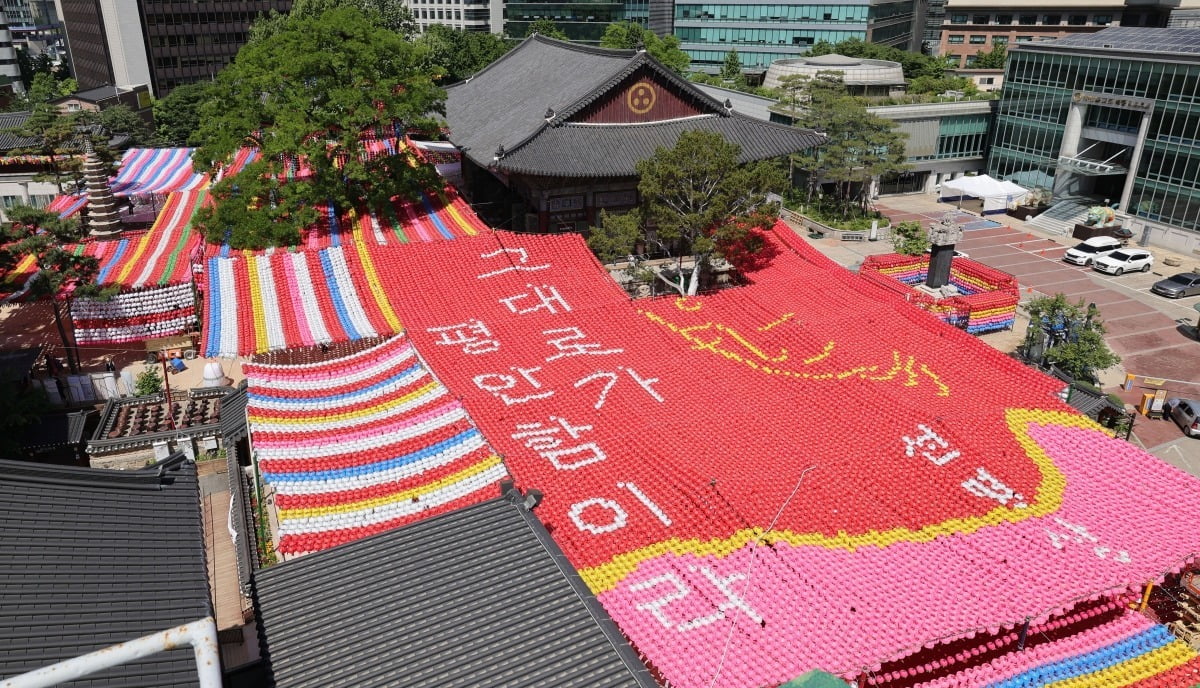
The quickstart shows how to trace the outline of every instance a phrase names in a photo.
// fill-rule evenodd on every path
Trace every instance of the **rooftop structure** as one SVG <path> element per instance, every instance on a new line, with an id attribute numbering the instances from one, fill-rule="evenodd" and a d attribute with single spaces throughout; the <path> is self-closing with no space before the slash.
<path id="1" fill-rule="evenodd" d="M 668 69 L 644 51 L 613 50 L 580 46 L 534 35 L 464 83 L 449 87 L 446 107 L 450 140 L 464 152 L 464 180 L 474 200 L 511 209 L 510 220 L 540 231 L 576 228 L 576 223 L 593 222 L 600 208 L 615 210 L 636 205 L 636 163 L 651 156 L 658 147 L 672 147 L 682 132 L 693 130 L 715 131 L 742 148 L 742 162 L 779 157 L 822 143 L 822 137 L 810 131 L 775 125 L 741 115 Z M 571 179 L 567 186 L 549 179 Z"/>
<path id="2" fill-rule="evenodd" d="M 140 458 L 143 464 L 145 455 L 157 445 L 165 446 L 170 442 L 205 440 L 215 443 L 220 434 L 221 398 L 231 390 L 227 388 L 204 388 L 173 395 L 170 411 L 162 394 L 143 397 L 110 398 L 106 403 L 96 430 L 88 443 L 87 450 L 92 457 L 92 465 L 108 465 L 117 460 L 128 462 L 124 457 L 135 453 L 134 464 Z"/>
<path id="3" fill-rule="evenodd" d="M 9 677 L 119 643 L 211 616 L 196 468 L 180 455 L 136 472 L 49 466 L 0 459 L 0 513 L 5 514 L 5 526 L 0 529 L 0 627 L 0 676 Z M 197 670 L 192 651 L 185 646 L 62 685 L 75 686 L 197 686 Z"/>
<path id="4" fill-rule="evenodd" d="M 435 688 L 489 686 L 588 688 L 595 686 L 654 688 L 657 684 L 526 504 L 537 501 L 511 490 L 503 497 L 263 570 L 254 577 L 254 599 L 265 649 L 276 688 L 320 688 L 344 683 L 351 675 L 356 685 L 385 685 L 402 675 L 405 686 Z"/>
<path id="5" fill-rule="evenodd" d="M 869 96 L 885 96 L 905 90 L 906 82 L 900 62 L 853 57 L 834 54 L 797 58 L 774 61 L 768 69 L 763 84 L 765 88 L 780 88 L 782 78 L 791 75 L 804 75 L 811 78 L 823 72 L 836 72 L 842 75 L 843 82 L 851 94 Z"/>

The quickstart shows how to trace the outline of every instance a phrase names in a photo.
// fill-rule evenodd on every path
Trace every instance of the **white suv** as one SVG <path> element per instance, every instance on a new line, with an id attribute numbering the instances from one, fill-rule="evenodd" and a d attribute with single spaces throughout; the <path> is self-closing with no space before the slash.
<path id="1" fill-rule="evenodd" d="M 1121 249 L 1100 257 L 1094 261 L 1093 269 L 1100 272 L 1117 275 L 1127 272 L 1139 271 L 1146 272 L 1150 270 L 1153 264 L 1153 257 L 1148 251 L 1140 249 Z"/>
<path id="2" fill-rule="evenodd" d="M 1097 236 L 1089 239 L 1067 250 L 1064 256 L 1064 261 L 1078 265 L 1087 266 L 1091 265 L 1096 258 L 1106 255 L 1122 247 L 1122 241 L 1113 237 Z"/>

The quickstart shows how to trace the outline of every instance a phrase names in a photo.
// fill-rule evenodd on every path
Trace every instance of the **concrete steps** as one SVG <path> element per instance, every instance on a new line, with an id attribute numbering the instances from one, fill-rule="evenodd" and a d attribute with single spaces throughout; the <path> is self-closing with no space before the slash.
<path id="1" fill-rule="evenodd" d="M 1086 218 L 1090 206 L 1074 200 L 1063 200 L 1056 203 L 1044 212 L 1027 222 L 1028 224 L 1053 234 L 1069 236 L 1074 229 L 1075 224 L 1082 223 Z"/>

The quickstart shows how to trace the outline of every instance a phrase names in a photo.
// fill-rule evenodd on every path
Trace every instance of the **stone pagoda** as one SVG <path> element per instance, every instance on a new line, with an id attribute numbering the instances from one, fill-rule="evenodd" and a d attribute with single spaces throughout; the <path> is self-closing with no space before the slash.
<path id="1" fill-rule="evenodd" d="M 84 142 L 85 159 L 83 168 L 88 198 L 87 211 L 89 235 L 97 239 L 116 238 L 122 233 L 122 225 L 118 215 L 117 202 L 108 185 L 109 167 L 96 154 L 89 138 L 85 137 Z"/>

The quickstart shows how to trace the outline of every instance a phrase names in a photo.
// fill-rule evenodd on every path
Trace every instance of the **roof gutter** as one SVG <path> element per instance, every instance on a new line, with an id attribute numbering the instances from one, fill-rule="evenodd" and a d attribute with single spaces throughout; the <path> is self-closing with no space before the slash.
<path id="1" fill-rule="evenodd" d="M 222 676 L 216 627 L 213 617 L 209 616 L 177 627 L 118 644 L 13 677 L 0 682 L 0 688 L 45 688 L 76 680 L 97 672 L 159 653 L 190 645 L 194 651 L 200 688 L 222 688 Z"/>

